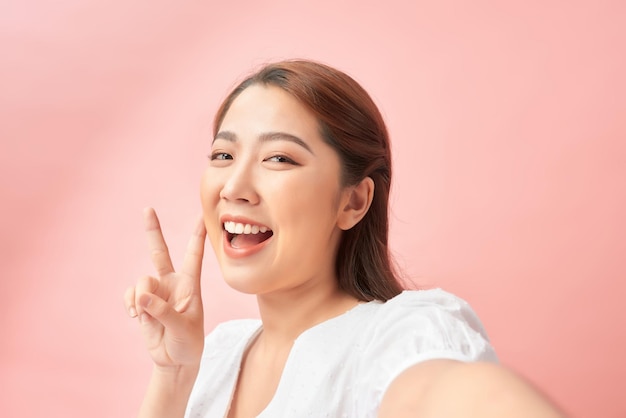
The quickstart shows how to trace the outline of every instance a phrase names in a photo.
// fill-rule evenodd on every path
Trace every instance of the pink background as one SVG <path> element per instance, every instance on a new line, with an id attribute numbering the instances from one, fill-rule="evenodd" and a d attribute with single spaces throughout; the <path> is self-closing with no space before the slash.
<path id="1" fill-rule="evenodd" d="M 211 115 L 236 79 L 266 60 L 300 56 L 322 60 L 347 71 L 366 86 L 385 114 L 394 142 L 396 176 L 393 197 L 392 244 L 402 269 L 419 286 L 440 286 L 469 300 L 483 320 L 503 363 L 527 376 L 574 416 L 626 417 L 626 315 L 623 308 L 626 273 L 626 164 L 625 5 L 624 1 L 548 2 L 352 0 L 233 2 L 186 1 L 7 1 L 0 9 L 0 106 L 1 276 L 0 417 L 118 417 L 135 415 L 151 369 L 136 324 L 123 310 L 122 293 L 141 274 L 152 273 L 142 232 L 141 209 L 150 204 L 158 209 L 175 260 L 179 260 L 199 209 L 198 186 L 209 148 Z M 257 315 L 253 298 L 233 292 L 222 283 L 214 258 L 207 254 L 204 278 L 207 331 L 219 320 Z"/>

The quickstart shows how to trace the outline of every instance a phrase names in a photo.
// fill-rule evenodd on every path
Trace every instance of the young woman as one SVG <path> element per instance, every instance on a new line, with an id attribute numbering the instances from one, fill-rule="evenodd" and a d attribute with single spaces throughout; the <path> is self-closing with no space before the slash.
<path id="1" fill-rule="evenodd" d="M 297 417 L 512 416 L 558 416 L 555 410 L 522 380 L 495 364 L 496 356 L 476 315 L 464 301 L 441 290 L 403 291 L 394 274 L 388 248 L 388 198 L 391 181 L 391 157 L 387 129 L 377 108 L 363 88 L 346 74 L 317 62 L 298 60 L 270 64 L 245 80 L 228 96 L 216 114 L 210 160 L 201 184 L 203 218 L 190 242 L 181 271 L 175 273 L 154 210 L 145 210 L 146 228 L 157 277 L 143 277 L 124 296 L 129 315 L 139 318 L 144 338 L 155 365 L 140 417 Z M 205 338 L 199 278 L 206 234 L 209 238 L 226 282 L 236 290 L 257 295 L 261 319 L 232 321 L 220 325 Z"/>

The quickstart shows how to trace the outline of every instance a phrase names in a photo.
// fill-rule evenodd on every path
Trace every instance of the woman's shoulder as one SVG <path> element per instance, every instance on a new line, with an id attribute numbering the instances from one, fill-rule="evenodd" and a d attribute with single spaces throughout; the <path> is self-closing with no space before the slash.
<path id="1" fill-rule="evenodd" d="M 423 290 L 406 290 L 382 304 L 379 309 L 382 317 L 390 320 L 395 319 L 400 319 L 405 316 L 422 317 L 436 316 L 438 318 L 443 318 L 449 316 L 464 320 L 469 321 L 474 325 L 478 325 L 482 326 L 478 317 L 468 302 L 458 296 L 439 288 Z"/>
<path id="2" fill-rule="evenodd" d="M 470 304 L 458 296 L 439 288 L 434 289 L 418 290 L 406 290 L 381 305 L 380 309 L 388 315 L 395 315 L 401 316 L 406 314 L 421 315 L 439 314 L 445 312 L 454 316 L 461 317 L 468 319 L 479 319 Z"/>
<path id="3" fill-rule="evenodd" d="M 368 315 L 362 323 L 358 356 L 352 356 L 357 363 L 358 379 L 356 386 L 363 398 L 371 399 L 369 408 L 377 408 L 386 390 L 394 379 L 413 365 L 430 360 L 441 359 L 454 360 L 466 362 L 483 361 L 497 362 L 497 358 L 479 318 L 469 304 L 460 297 L 440 289 L 404 291 L 388 301 L 368 303 Z"/>
<path id="4" fill-rule="evenodd" d="M 427 290 L 407 290 L 384 303 L 380 304 L 373 324 L 378 341 L 391 341 L 402 350 L 408 347 L 423 355 L 439 353 L 465 360 L 486 359 L 496 359 L 486 331 L 480 319 L 468 302 L 457 296 L 441 289 L 429 289 Z"/>

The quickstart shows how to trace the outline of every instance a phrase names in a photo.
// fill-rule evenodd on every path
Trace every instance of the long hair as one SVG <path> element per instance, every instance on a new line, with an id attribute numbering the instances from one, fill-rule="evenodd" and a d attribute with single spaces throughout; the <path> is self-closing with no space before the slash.
<path id="1" fill-rule="evenodd" d="M 378 300 L 385 301 L 400 293 L 402 288 L 397 279 L 388 245 L 388 204 L 391 181 L 391 154 L 388 133 L 382 116 L 368 93 L 353 79 L 345 73 L 323 64 L 306 60 L 289 60 L 269 64 L 245 79 L 228 95 L 216 113 L 214 121 L 214 136 L 217 132 L 226 113 L 237 96 L 248 87 L 257 84 L 277 86 L 297 99 L 315 115 L 323 140 L 336 150 L 342 164 L 341 182 L 343 186 L 356 185 L 369 176 L 375 184 L 373 199 L 369 210 L 360 222 L 350 229 L 342 232 L 336 260 L 336 270 L 340 288 L 362 301 Z"/>

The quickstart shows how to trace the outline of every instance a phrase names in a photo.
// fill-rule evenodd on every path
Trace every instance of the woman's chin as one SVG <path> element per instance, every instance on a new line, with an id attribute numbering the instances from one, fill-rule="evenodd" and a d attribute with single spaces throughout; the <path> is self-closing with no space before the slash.
<path id="1" fill-rule="evenodd" d="M 247 276 L 228 274 L 224 274 L 223 278 L 226 284 L 231 288 L 241 293 L 248 294 L 256 294 L 263 293 L 264 288 L 258 280 L 258 275 L 254 278 Z"/>

